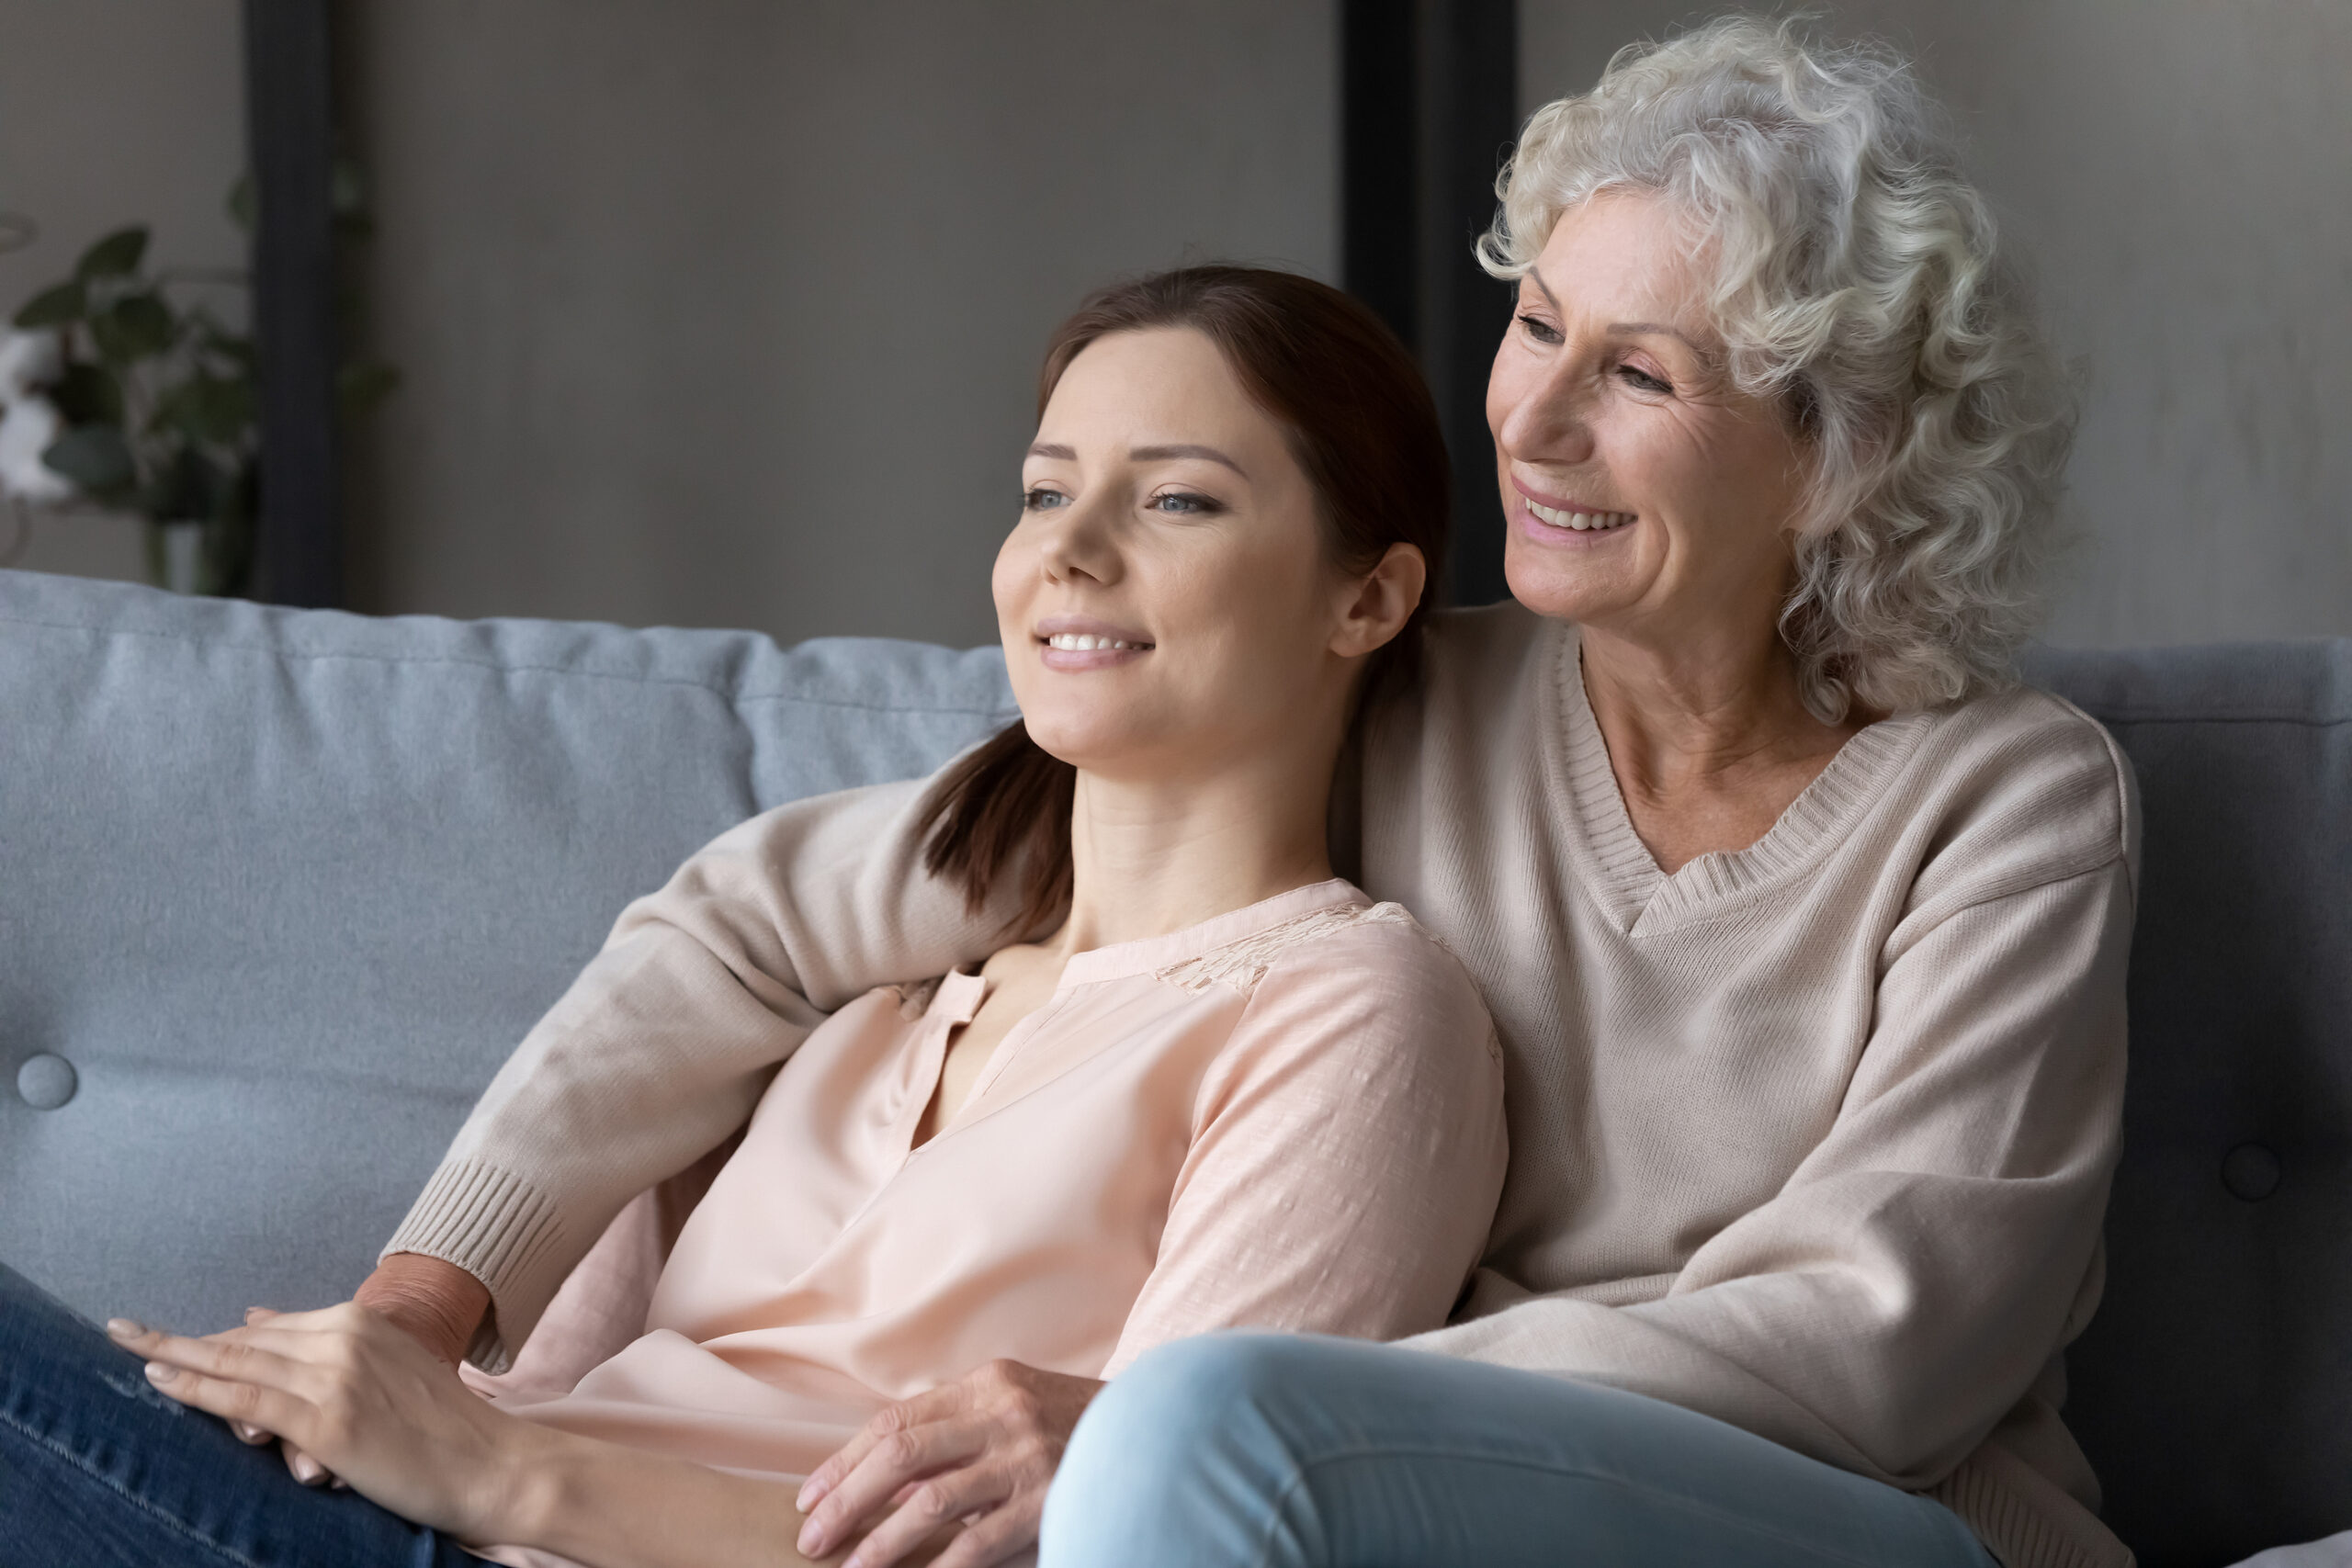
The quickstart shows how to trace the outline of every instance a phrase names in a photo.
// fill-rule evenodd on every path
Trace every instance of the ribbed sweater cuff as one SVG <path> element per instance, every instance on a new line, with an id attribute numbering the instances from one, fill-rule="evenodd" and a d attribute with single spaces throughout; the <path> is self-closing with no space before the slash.
<path id="1" fill-rule="evenodd" d="M 2082 1506 L 2044 1477 L 1989 1442 L 1927 1495 L 1956 1514 L 2006 1568 L 2132 1568 L 2134 1556 Z"/>
<path id="2" fill-rule="evenodd" d="M 561 1282 L 561 1221 L 555 1201 L 517 1175 L 469 1159 L 454 1157 L 438 1168 L 382 1253 L 413 1253 L 436 1258 L 466 1270 L 488 1288 L 492 1303 L 466 1354 L 469 1360 L 492 1374 L 503 1371 Z"/>

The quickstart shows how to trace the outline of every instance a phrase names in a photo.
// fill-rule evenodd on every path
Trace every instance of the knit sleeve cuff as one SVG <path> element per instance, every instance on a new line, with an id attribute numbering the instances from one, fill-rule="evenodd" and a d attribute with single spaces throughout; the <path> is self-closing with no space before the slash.
<path id="1" fill-rule="evenodd" d="M 467 1359 L 491 1374 L 504 1371 L 561 1283 L 567 1254 L 560 1245 L 565 1230 L 555 1201 L 525 1179 L 499 1168 L 455 1157 L 439 1167 L 381 1254 L 413 1253 L 439 1258 L 470 1273 L 489 1290 L 492 1303 L 467 1352 Z"/>

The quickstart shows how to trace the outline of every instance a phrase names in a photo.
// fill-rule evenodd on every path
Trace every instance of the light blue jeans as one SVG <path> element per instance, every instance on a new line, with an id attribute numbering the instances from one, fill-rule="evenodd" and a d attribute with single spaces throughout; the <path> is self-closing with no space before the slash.
<path id="1" fill-rule="evenodd" d="M 1954 1515 L 1934 1502 L 1829 1466 L 1725 1424 L 1641 1395 L 1389 1347 L 1305 1337 L 1229 1333 L 1181 1342 L 1149 1352 L 1100 1394 L 1077 1428 L 1046 1506 L 1039 1568 L 1581 1568 L 1600 1564 L 1737 1564 L 1744 1568 L 1993 1568 L 1994 1561 Z"/>

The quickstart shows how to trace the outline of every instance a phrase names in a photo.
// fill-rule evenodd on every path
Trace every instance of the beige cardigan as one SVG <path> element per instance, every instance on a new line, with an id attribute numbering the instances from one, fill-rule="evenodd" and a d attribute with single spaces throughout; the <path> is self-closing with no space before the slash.
<path id="1" fill-rule="evenodd" d="M 1421 692 L 1377 715 L 1334 814 L 1341 867 L 1374 897 L 1400 902 L 1459 954 L 1485 991 L 1505 1050 L 1510 1168 L 1482 1268 L 1457 1324 L 1410 1342 L 1426 1349 L 1623 1387 L 1718 1417 L 1842 1468 L 1937 1496 L 2012 1568 L 2128 1563 L 2130 1554 L 2096 1521 L 2097 1483 L 2060 1420 L 2062 1348 L 2084 1327 L 2100 1293 L 2100 1221 L 2119 1144 L 2136 822 L 2130 770 L 2100 728 L 2066 704 L 2030 690 L 1882 722 L 1859 733 L 1759 842 L 1662 874 L 1631 828 L 1582 686 L 1575 630 L 1509 604 L 1438 617 Z M 976 918 L 919 869 L 918 782 L 797 802 L 733 830 L 621 916 L 608 945 L 501 1071 L 389 1247 L 440 1256 L 482 1279 L 495 1305 L 474 1356 L 498 1367 L 619 1207 L 740 1127 L 774 1069 L 822 1016 L 880 982 L 936 975 L 994 947 L 993 910 Z"/>

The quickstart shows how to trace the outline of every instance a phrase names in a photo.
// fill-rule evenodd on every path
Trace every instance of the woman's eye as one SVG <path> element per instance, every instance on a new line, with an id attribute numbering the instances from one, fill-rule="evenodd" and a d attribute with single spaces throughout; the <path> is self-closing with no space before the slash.
<path id="1" fill-rule="evenodd" d="M 1061 492 L 1043 488 L 1032 488 L 1023 492 L 1023 507 L 1025 511 L 1035 512 L 1056 508 L 1065 503 L 1069 498 Z"/>
<path id="2" fill-rule="evenodd" d="M 1656 394 L 1670 393 L 1673 389 L 1670 384 L 1661 378 L 1631 366 L 1622 366 L 1618 368 L 1621 376 L 1641 391 Z"/>
<path id="3" fill-rule="evenodd" d="M 1523 313 L 1518 316 L 1518 320 L 1529 335 L 1538 342 L 1550 345 L 1555 345 L 1565 341 L 1564 336 L 1556 328 L 1534 315 Z"/>
<path id="4" fill-rule="evenodd" d="M 1147 503 L 1147 509 L 1170 515 L 1204 515 L 1223 510 L 1222 503 L 1211 497 L 1195 492 L 1167 492 L 1152 496 Z"/>

